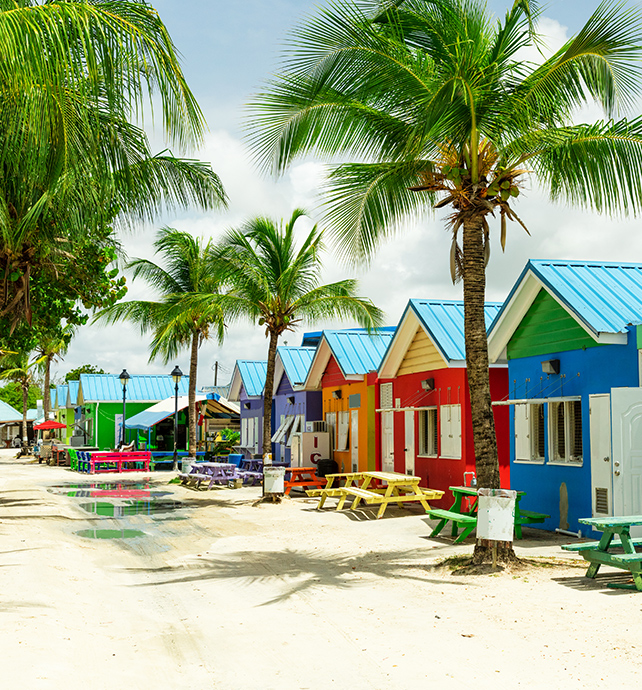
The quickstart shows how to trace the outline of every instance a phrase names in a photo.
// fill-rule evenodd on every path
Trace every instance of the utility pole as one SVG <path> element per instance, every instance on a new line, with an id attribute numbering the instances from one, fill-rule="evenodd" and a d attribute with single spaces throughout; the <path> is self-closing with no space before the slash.
<path id="1" fill-rule="evenodd" d="M 217 386 L 218 369 L 219 365 L 218 361 L 215 361 L 214 368 L 214 386 Z"/>

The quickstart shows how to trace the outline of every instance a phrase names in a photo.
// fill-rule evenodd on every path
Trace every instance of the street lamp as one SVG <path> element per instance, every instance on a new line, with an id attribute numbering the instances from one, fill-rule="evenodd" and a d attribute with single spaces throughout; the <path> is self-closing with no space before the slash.
<path id="1" fill-rule="evenodd" d="M 176 365 L 171 373 L 172 378 L 175 384 L 175 403 L 174 426 L 174 446 L 173 467 L 173 471 L 177 472 L 178 468 L 177 443 L 178 431 L 178 393 L 179 383 L 183 374 L 178 365 Z"/>
<path id="2" fill-rule="evenodd" d="M 121 446 L 125 446 L 125 430 L 126 408 L 126 390 L 127 382 L 131 377 L 124 368 L 119 377 L 120 382 L 123 388 L 123 412 L 122 425 Z"/>

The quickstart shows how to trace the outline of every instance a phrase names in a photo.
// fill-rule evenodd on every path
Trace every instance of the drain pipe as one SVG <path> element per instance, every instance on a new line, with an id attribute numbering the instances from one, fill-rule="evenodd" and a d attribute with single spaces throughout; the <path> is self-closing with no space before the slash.
<path id="1" fill-rule="evenodd" d="M 555 531 L 557 533 L 578 538 L 582 538 L 582 534 L 581 530 L 578 530 L 578 533 L 562 529 L 556 528 Z"/>

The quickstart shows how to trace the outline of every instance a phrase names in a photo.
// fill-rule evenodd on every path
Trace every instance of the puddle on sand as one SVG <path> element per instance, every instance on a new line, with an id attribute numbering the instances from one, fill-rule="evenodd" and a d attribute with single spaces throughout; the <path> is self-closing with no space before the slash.
<path id="1" fill-rule="evenodd" d="M 106 517 L 119 517 L 137 515 L 152 515 L 166 513 L 182 508 L 183 504 L 178 501 L 144 500 L 136 500 L 134 501 L 128 501 L 124 504 L 117 504 L 106 501 L 98 501 L 90 503 L 83 503 L 79 505 L 86 512 Z"/>
<path id="2" fill-rule="evenodd" d="M 129 539 L 146 536 L 146 533 L 140 530 L 128 529 L 117 530 L 113 529 L 87 529 L 74 532 L 80 537 L 92 539 Z"/>
<path id="3" fill-rule="evenodd" d="M 52 493 L 74 497 L 82 498 L 101 497 L 124 498 L 156 498 L 164 496 L 171 495 L 171 492 L 165 491 L 151 490 L 151 485 L 149 481 L 124 481 L 122 482 L 96 482 L 90 483 L 58 485 L 50 487 L 48 491 Z"/>

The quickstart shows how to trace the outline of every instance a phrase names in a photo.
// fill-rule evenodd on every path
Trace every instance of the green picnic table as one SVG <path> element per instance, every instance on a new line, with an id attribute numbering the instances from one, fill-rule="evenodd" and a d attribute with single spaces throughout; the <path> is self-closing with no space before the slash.
<path id="1" fill-rule="evenodd" d="M 595 578 L 602 564 L 628 571 L 633 575 L 633 584 L 619 583 L 607 583 L 608 587 L 616 588 L 642 590 L 642 552 L 636 552 L 635 547 L 642 545 L 642 539 L 630 537 L 630 527 L 642 525 L 642 516 L 618 516 L 611 517 L 581 518 L 578 522 L 591 526 L 596 530 L 603 533 L 599 541 L 586 542 L 562 545 L 563 550 L 578 552 L 590 563 L 586 573 L 586 578 Z M 617 553 L 611 550 L 616 548 L 624 553 Z"/>
<path id="2" fill-rule="evenodd" d="M 437 536 L 443 529 L 448 522 L 452 522 L 451 536 L 455 537 L 455 543 L 462 543 L 476 527 L 477 523 L 478 493 L 478 487 L 456 486 L 450 486 L 449 490 L 453 493 L 454 503 L 448 510 L 438 509 L 432 509 L 428 511 L 428 516 L 440 520 L 429 536 Z M 522 509 L 519 504 L 521 499 L 526 493 L 522 491 L 517 491 L 515 510 L 515 535 L 517 539 L 522 539 L 522 524 L 543 523 L 550 515 Z M 462 531 L 458 537 L 458 532 L 461 527 Z"/>

